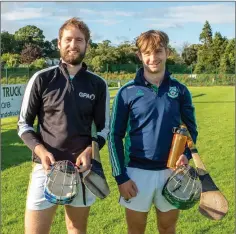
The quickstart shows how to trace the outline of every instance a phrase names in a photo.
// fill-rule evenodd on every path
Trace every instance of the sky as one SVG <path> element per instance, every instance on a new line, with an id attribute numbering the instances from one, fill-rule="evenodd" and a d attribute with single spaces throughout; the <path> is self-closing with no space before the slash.
<path id="1" fill-rule="evenodd" d="M 213 36 L 216 31 L 229 39 L 235 38 L 235 3 L 231 2 L 1 2 L 1 31 L 7 31 L 12 34 L 20 28 L 29 25 L 34 25 L 43 30 L 44 37 L 50 41 L 58 36 L 58 32 L 61 25 L 68 19 L 72 17 L 80 17 L 90 28 L 92 37 L 92 41 L 97 43 L 106 40 L 110 40 L 113 45 L 118 45 L 125 41 L 132 41 L 143 32 L 152 29 L 162 30 L 168 34 L 170 39 L 170 44 L 180 52 L 185 43 L 192 44 L 199 43 L 199 36 L 206 20 L 208 20 L 212 28 Z"/>

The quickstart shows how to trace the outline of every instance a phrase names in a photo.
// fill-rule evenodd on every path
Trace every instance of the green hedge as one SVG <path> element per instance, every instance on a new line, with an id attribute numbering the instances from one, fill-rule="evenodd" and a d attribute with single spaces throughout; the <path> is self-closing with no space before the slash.
<path id="1" fill-rule="evenodd" d="M 188 77 L 191 75 L 187 74 L 172 74 L 172 76 L 181 82 L 188 86 L 203 86 L 224 85 L 231 85 L 229 86 L 235 85 L 235 74 L 198 74 L 196 79 Z M 113 73 L 99 73 L 99 72 L 95 74 L 97 74 L 107 80 L 110 87 L 113 87 L 117 86 L 117 82 L 120 81 L 122 85 L 135 78 L 135 73 L 127 73 L 129 74 L 115 72 Z M 19 72 L 17 76 L 9 76 L 7 80 L 3 73 L 2 76 L 1 83 L 4 84 L 18 84 L 27 83 L 28 81 L 28 76 L 24 75 L 19 75 Z M 32 75 L 36 72 L 31 70 L 31 71 Z"/>
<path id="2" fill-rule="evenodd" d="M 197 74 L 197 77 L 195 78 L 189 78 L 189 74 L 173 74 L 173 77 L 180 81 L 188 86 L 202 86 L 229 85 L 235 85 L 235 74 Z"/>

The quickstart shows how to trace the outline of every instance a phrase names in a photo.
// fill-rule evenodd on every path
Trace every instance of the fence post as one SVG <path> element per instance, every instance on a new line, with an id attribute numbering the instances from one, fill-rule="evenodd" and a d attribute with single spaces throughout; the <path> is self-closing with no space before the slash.
<path id="1" fill-rule="evenodd" d="M 109 66 L 106 62 L 106 79 L 108 79 L 108 72 Z"/>
<path id="2" fill-rule="evenodd" d="M 6 81 L 8 85 L 8 72 L 7 65 L 5 69 L 6 71 Z"/>
<path id="3" fill-rule="evenodd" d="M 214 85 L 217 85 L 217 80 L 218 82 L 217 75 L 217 71 L 216 69 L 215 76 L 215 82 L 216 84 Z"/>
<path id="4" fill-rule="evenodd" d="M 28 65 L 28 81 L 30 79 L 30 75 L 29 64 Z"/>

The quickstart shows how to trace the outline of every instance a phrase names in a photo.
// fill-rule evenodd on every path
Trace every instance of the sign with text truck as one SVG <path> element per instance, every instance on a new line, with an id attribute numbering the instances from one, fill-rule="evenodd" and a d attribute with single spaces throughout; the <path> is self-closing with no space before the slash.
<path id="1" fill-rule="evenodd" d="M 12 85 L 1 85 L 1 118 L 4 118 L 14 116 L 18 116 L 20 112 L 21 105 L 24 93 L 26 86 L 26 84 L 14 84 Z"/>

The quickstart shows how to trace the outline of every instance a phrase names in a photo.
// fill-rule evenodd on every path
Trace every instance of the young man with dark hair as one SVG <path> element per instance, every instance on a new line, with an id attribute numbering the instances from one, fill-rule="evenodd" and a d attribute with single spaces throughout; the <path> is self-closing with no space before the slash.
<path id="1" fill-rule="evenodd" d="M 189 90 L 182 84 L 171 76 L 166 67 L 166 61 L 169 55 L 169 51 L 168 47 L 169 39 L 167 34 L 161 31 L 154 30 L 150 30 L 141 34 L 136 41 L 136 45 L 138 50 L 137 54 L 144 67 L 137 71 L 136 78 L 123 86 L 118 92 L 114 100 L 110 123 L 109 144 L 110 159 L 112 166 L 113 175 L 117 182 L 120 194 L 120 204 L 126 208 L 126 217 L 129 234 L 142 234 L 145 232 L 147 216 L 152 204 L 156 207 L 158 230 L 160 234 L 174 234 L 176 231 L 176 225 L 179 213 L 179 210 L 170 204 L 162 195 L 162 190 L 165 183 L 173 170 L 167 167 L 167 162 L 173 135 L 172 131 L 174 127 L 179 127 L 183 120 L 196 144 L 197 130 L 191 96 Z M 186 164 L 191 157 L 190 151 L 187 147 L 185 151 L 179 158 L 175 166 Z"/>
<path id="2" fill-rule="evenodd" d="M 86 53 L 90 38 L 90 30 L 84 22 L 77 18 L 73 18 L 66 21 L 59 30 L 59 35 L 58 46 L 60 50 L 61 59 L 60 64 L 40 71 L 34 74 L 28 83 L 25 92 L 18 122 L 18 134 L 24 142 L 33 152 L 33 160 L 34 164 L 28 191 L 25 218 L 25 234 L 48 234 L 57 206 L 45 199 L 43 190 L 47 172 L 52 164 L 60 160 L 69 160 L 78 166 L 81 173 L 91 168 L 91 144 L 92 140 L 91 133 L 91 127 L 93 120 L 96 126 L 98 137 L 98 143 L 100 149 L 104 146 L 109 129 L 109 96 L 108 87 L 105 81 L 100 77 L 87 70 L 86 64 L 82 62 Z M 86 233 L 87 222 L 90 207 L 95 201 L 95 197 L 89 190 L 85 188 L 85 194 L 80 183 L 79 193 L 69 205 L 65 205 L 65 216 L 68 233 L 78 234 L 82 234 Z M 36 116 L 38 119 L 38 127 L 36 132 L 33 126 Z"/>

